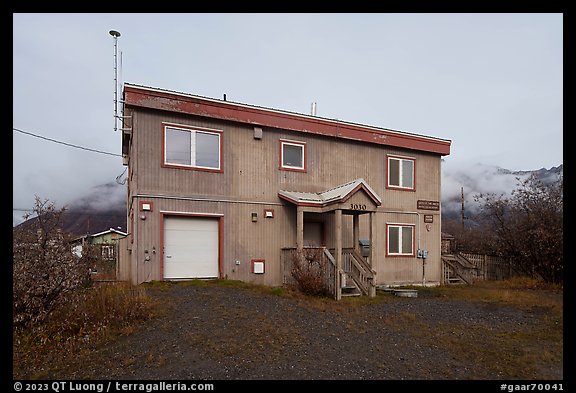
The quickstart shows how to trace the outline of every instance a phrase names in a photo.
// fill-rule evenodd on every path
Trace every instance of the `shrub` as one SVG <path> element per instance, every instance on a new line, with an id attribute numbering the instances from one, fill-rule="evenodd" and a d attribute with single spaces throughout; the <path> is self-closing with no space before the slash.
<path id="1" fill-rule="evenodd" d="M 511 258 L 513 268 L 533 278 L 541 278 L 548 283 L 559 284 L 563 282 L 563 178 L 559 177 L 554 183 L 546 185 L 534 175 L 519 183 L 517 189 L 513 190 L 511 197 L 498 196 L 493 194 L 477 195 L 476 200 L 482 203 L 482 211 L 490 231 L 494 233 L 495 237 L 492 247 L 498 255 L 505 255 Z"/>
<path id="2" fill-rule="evenodd" d="M 291 275 L 295 280 L 297 289 L 308 295 L 317 296 L 323 296 L 327 294 L 328 290 L 326 284 L 326 266 L 322 249 L 312 248 L 305 248 L 301 250 L 294 250 L 291 256 L 292 267 L 291 271 Z"/>
<path id="3" fill-rule="evenodd" d="M 56 209 L 53 203 L 36 197 L 34 213 L 38 216 L 13 229 L 13 322 L 16 327 L 39 323 L 43 321 L 59 302 L 65 302 L 69 293 L 89 281 L 89 271 L 85 259 L 80 259 L 73 255 L 70 245 L 70 236 L 60 229 L 61 218 L 65 209 Z"/>
<path id="4" fill-rule="evenodd" d="M 112 336 L 120 334 L 125 335 L 132 333 L 141 322 L 153 316 L 154 304 L 147 294 L 144 287 L 120 283 L 96 285 L 88 288 L 79 288 L 69 293 L 65 302 L 58 302 L 50 313 L 39 323 L 16 329 L 13 334 L 13 377 L 20 379 L 40 378 L 46 379 L 46 370 L 50 368 L 49 362 L 57 362 L 73 357 Z"/>

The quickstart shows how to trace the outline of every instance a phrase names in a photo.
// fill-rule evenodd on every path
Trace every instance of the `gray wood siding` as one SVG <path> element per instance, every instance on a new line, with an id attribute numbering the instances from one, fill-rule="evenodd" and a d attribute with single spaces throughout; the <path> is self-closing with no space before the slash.
<path id="1" fill-rule="evenodd" d="M 420 223 L 416 214 L 392 214 L 385 211 L 417 212 L 416 201 L 420 199 L 440 201 L 440 180 L 441 162 L 440 155 L 334 138 L 263 127 L 262 140 L 253 139 L 253 126 L 225 121 L 185 115 L 170 112 L 127 108 L 127 115 L 133 115 L 133 130 L 129 177 L 129 205 L 129 230 L 133 237 L 131 273 L 133 282 L 161 280 L 161 210 L 169 211 L 224 214 L 223 277 L 268 285 L 280 285 L 282 281 L 280 266 L 280 248 L 296 246 L 296 207 L 278 198 L 278 190 L 305 191 L 322 191 L 360 177 L 364 178 L 383 201 L 376 214 L 376 236 L 373 265 L 377 271 L 376 284 L 398 284 L 419 282 L 422 277 L 422 260 L 410 257 L 386 257 L 386 222 L 415 224 L 415 243 L 420 229 L 421 247 L 429 250 L 429 257 L 426 261 L 426 282 L 441 282 L 440 245 L 440 211 L 420 211 Z M 223 155 L 222 160 L 223 173 L 162 167 L 163 122 L 222 130 Z M 387 154 L 413 157 L 416 161 L 415 181 L 416 191 L 386 189 L 386 168 Z M 306 143 L 306 173 L 280 170 L 280 138 Z M 352 216 L 343 215 L 343 247 L 352 247 Z M 333 214 L 324 214 L 326 238 L 329 247 L 334 243 Z M 251 259 L 266 259 L 266 273 L 260 275 L 251 273 Z M 140 220 L 139 200 L 154 201 L 154 212 L 145 213 L 147 220 Z M 242 201 L 242 203 L 163 199 L 158 196 Z M 360 218 L 360 238 L 368 239 L 369 234 L 368 214 Z M 434 214 L 434 222 L 428 232 L 422 214 Z M 275 217 L 271 219 L 264 218 L 264 208 L 274 209 Z M 258 222 L 253 223 L 250 216 L 254 212 L 258 213 Z M 147 194 L 156 197 L 135 197 Z M 268 204 L 252 204 L 247 202 L 259 202 Z"/>
<path id="2" fill-rule="evenodd" d="M 382 146 L 365 143 L 275 129 L 264 128 L 262 140 L 253 139 L 253 128 L 247 125 L 164 112 L 147 110 L 138 112 L 135 121 L 134 144 L 138 147 L 133 151 L 135 170 L 138 175 L 137 192 L 154 194 L 224 196 L 259 201 L 278 201 L 277 193 L 279 189 L 303 191 L 321 191 L 362 176 L 383 200 L 383 207 L 414 211 L 417 199 L 440 200 L 440 159 L 438 155 L 399 149 L 388 149 Z M 223 173 L 214 173 L 197 170 L 162 167 L 162 122 L 223 130 Z M 404 155 L 416 158 L 416 192 L 386 189 L 386 154 Z M 285 139 L 306 142 L 307 173 L 279 170 L 280 139 Z"/>
<path id="3" fill-rule="evenodd" d="M 280 266 L 280 248 L 294 245 L 295 239 L 296 215 L 294 207 L 286 207 L 275 205 L 198 201 L 157 198 L 136 198 L 134 205 L 138 206 L 140 201 L 154 201 L 154 212 L 139 212 L 139 216 L 145 215 L 146 219 L 137 218 L 135 223 L 138 248 L 133 254 L 138 261 L 138 275 L 135 279 L 136 282 L 162 280 L 161 267 L 163 252 L 163 235 L 161 222 L 164 216 L 172 213 L 187 214 L 223 214 L 223 238 L 222 277 L 268 285 L 275 285 L 281 283 Z M 265 274 L 255 274 L 251 272 L 251 259 L 265 259 Z M 274 209 L 275 218 L 264 218 L 264 209 Z M 254 212 L 258 214 L 258 221 L 253 223 L 250 216 Z M 235 260 L 240 260 L 240 265 L 236 265 Z M 145 261 L 146 256 L 150 257 L 150 261 Z"/>

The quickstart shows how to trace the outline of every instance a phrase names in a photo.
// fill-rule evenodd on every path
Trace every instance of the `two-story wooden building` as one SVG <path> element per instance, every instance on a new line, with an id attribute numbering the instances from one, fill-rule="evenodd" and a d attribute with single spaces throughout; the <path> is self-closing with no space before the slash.
<path id="1" fill-rule="evenodd" d="M 122 131 L 122 151 L 128 170 L 128 236 L 124 241 L 128 251 L 122 261 L 122 278 L 137 283 L 158 280 L 201 278 L 227 278 L 274 286 L 282 285 L 286 279 L 286 250 L 325 246 L 326 263 L 331 265 L 336 287 L 352 282 L 359 286 L 420 284 L 435 285 L 441 283 L 441 157 L 450 153 L 450 140 L 216 99 L 125 83 L 124 88 L 124 127 Z M 335 297 L 339 298 L 340 290 L 335 290 Z"/>

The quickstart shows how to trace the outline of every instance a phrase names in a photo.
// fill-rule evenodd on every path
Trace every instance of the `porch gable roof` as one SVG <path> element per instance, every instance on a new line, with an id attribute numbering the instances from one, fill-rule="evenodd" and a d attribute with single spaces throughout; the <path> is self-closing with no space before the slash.
<path id="1" fill-rule="evenodd" d="M 322 207 L 328 205 L 345 201 L 361 189 L 363 189 L 373 202 L 379 207 L 382 203 L 381 199 L 367 183 L 363 178 L 359 178 L 344 184 L 332 188 L 322 192 L 302 192 L 281 190 L 277 193 L 279 197 L 297 205 Z"/>

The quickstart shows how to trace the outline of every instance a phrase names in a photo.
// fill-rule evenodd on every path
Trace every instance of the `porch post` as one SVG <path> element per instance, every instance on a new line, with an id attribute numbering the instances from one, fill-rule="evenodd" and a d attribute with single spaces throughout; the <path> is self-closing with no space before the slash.
<path id="1" fill-rule="evenodd" d="M 341 280 L 340 273 L 342 270 L 342 210 L 338 208 L 335 212 L 335 251 L 336 271 L 336 300 L 341 300 Z"/>
<path id="2" fill-rule="evenodd" d="M 354 250 L 360 254 L 361 254 L 359 244 L 359 215 L 355 214 L 353 216 L 353 246 Z"/>
<path id="3" fill-rule="evenodd" d="M 376 212 L 371 212 L 369 218 L 369 225 L 370 229 L 369 230 L 370 243 L 369 264 L 374 272 L 376 270 L 376 266 L 374 258 L 377 244 L 374 243 L 378 242 L 376 234 L 377 233 L 376 228 Z M 370 297 L 376 297 L 376 287 L 372 286 L 370 293 Z M 376 274 L 374 274 L 373 280 L 374 286 L 376 283 Z"/>
<path id="4" fill-rule="evenodd" d="M 302 206 L 297 206 L 297 222 L 296 243 L 298 251 L 303 249 L 303 243 L 304 221 L 304 214 Z"/>
<path id="5" fill-rule="evenodd" d="M 369 262 L 370 266 L 374 269 L 375 265 L 374 260 L 374 251 L 376 248 L 375 242 L 376 236 L 376 214 L 375 212 L 371 212 L 369 216 L 369 239 L 370 243 Z"/>

